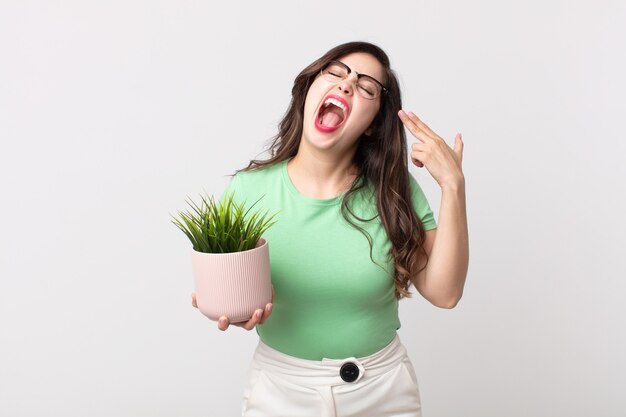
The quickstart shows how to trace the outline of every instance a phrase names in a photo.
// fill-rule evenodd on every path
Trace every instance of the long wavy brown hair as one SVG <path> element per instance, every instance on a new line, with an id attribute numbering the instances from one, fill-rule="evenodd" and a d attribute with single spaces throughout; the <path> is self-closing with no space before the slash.
<path id="1" fill-rule="evenodd" d="M 306 95 L 311 84 L 329 62 L 352 53 L 361 52 L 374 56 L 384 68 L 387 93 L 381 94 L 381 107 L 373 122 L 371 134 L 360 136 L 353 161 L 358 170 L 357 177 L 342 199 L 341 210 L 343 217 L 354 227 L 361 231 L 369 241 L 372 262 L 372 240 L 370 235 L 353 220 L 372 221 L 379 216 L 391 243 L 389 259 L 394 261 L 395 298 L 410 297 L 410 276 L 423 270 L 428 262 L 428 256 L 424 248 L 425 230 L 412 205 L 407 159 L 407 145 L 405 133 L 397 114 L 402 107 L 399 85 L 386 53 L 378 46 L 365 42 L 349 42 L 335 47 L 301 71 L 294 81 L 291 102 L 285 115 L 279 124 L 279 131 L 266 150 L 270 156 L 267 160 L 251 160 L 248 166 L 240 171 L 246 171 L 270 166 L 295 156 L 299 148 L 303 127 L 303 114 Z M 360 218 L 350 209 L 349 198 L 369 182 L 375 191 L 378 216 L 371 219 Z"/>

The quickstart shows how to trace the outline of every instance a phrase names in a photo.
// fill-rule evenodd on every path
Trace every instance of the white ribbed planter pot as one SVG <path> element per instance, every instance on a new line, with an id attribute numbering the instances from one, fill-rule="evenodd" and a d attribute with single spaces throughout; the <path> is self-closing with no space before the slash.
<path id="1" fill-rule="evenodd" d="M 271 302 L 272 292 L 268 245 L 267 240 L 260 238 L 256 248 L 242 252 L 227 253 L 219 254 L 198 252 L 192 249 L 192 264 L 197 304 L 200 311 L 209 318 L 216 321 L 222 316 L 227 316 L 231 323 L 246 321 L 250 319 L 256 309 L 264 309 L 267 303 Z"/>

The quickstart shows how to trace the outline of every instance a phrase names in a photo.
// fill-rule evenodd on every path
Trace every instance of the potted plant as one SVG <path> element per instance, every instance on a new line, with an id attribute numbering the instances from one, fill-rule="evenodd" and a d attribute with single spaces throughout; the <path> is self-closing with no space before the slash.
<path id="1" fill-rule="evenodd" d="M 232 194 L 219 201 L 208 195 L 202 196 L 199 205 L 190 200 L 191 211 L 179 212 L 179 218 L 174 217 L 172 221 L 192 241 L 192 267 L 198 308 L 204 315 L 217 322 L 220 316 L 227 316 L 232 323 L 240 322 L 249 320 L 256 309 L 263 309 L 267 303 L 271 302 L 272 294 L 268 243 L 261 235 L 275 223 L 274 218 L 276 214 L 268 217 L 268 212 L 252 211 L 258 200 L 248 208 L 245 202 L 237 205 Z"/>

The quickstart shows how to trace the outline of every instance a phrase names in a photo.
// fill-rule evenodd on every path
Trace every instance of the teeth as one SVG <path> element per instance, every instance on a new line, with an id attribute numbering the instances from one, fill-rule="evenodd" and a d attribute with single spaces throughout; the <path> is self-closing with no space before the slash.
<path id="1" fill-rule="evenodd" d="M 344 114 L 346 113 L 346 109 L 345 105 L 338 100 L 337 100 L 333 98 L 328 98 L 324 103 L 324 107 L 326 107 L 331 104 L 332 104 L 340 108 Z"/>

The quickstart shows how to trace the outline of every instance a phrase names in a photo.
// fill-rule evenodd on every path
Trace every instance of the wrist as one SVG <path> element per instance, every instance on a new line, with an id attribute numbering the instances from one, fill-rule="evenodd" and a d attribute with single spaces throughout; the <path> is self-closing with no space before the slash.
<path id="1" fill-rule="evenodd" d="M 460 176 L 460 177 L 444 182 L 443 181 L 440 185 L 442 191 L 447 190 L 456 192 L 465 190 L 465 180 L 464 176 Z"/>

